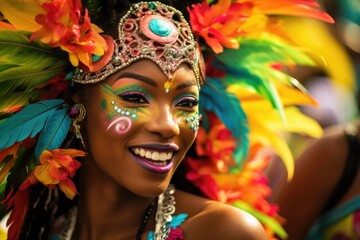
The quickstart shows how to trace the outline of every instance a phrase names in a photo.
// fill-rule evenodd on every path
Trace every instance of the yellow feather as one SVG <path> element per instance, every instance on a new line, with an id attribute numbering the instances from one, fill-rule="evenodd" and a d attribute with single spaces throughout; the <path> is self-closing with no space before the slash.
<path id="1" fill-rule="evenodd" d="M 34 32 L 40 29 L 41 26 L 35 22 L 35 16 L 41 13 L 46 13 L 40 5 L 34 3 L 34 1 L 8 0 L 0 0 L 0 11 L 4 16 L 16 29 L 30 31 Z"/>
<path id="2" fill-rule="evenodd" d="M 287 127 L 286 125 L 287 130 L 291 132 L 304 134 L 311 137 L 315 138 L 319 138 L 323 135 L 323 130 L 319 124 L 314 120 L 304 114 L 298 109 L 294 107 L 290 107 L 285 109 L 285 114 L 287 121 Z"/>
<path id="3" fill-rule="evenodd" d="M 292 179 L 294 171 L 294 161 L 293 156 L 289 147 L 283 136 L 280 135 L 280 131 L 275 131 L 277 130 L 266 126 L 265 122 L 267 121 L 267 114 L 264 114 L 263 119 L 257 119 L 252 117 L 254 116 L 249 116 L 250 134 L 250 140 L 251 144 L 255 144 L 257 141 L 267 146 L 271 146 L 274 150 L 280 157 L 284 164 L 287 171 L 288 176 L 288 180 Z"/>

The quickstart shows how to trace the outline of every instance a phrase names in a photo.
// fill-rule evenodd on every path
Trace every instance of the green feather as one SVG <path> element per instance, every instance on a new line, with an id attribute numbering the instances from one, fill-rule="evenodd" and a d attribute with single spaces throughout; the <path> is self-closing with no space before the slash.
<path id="1" fill-rule="evenodd" d="M 267 38 L 257 39 L 245 38 L 240 41 L 240 49 L 225 49 L 225 51 L 217 56 L 218 66 L 227 72 L 227 74 L 222 81 L 228 86 L 235 84 L 244 86 L 253 91 L 254 91 L 269 101 L 273 107 L 279 114 L 283 121 L 285 121 L 284 112 L 280 98 L 274 85 L 271 80 L 280 81 L 289 85 L 294 86 L 294 79 L 278 70 L 271 67 L 272 64 L 280 62 L 291 65 L 295 64 L 308 65 L 314 65 L 314 62 L 305 54 L 300 49 L 274 38 L 265 39 Z M 302 85 L 298 83 L 297 88 Z"/>
<path id="2" fill-rule="evenodd" d="M 15 68 L 9 69 L 0 73 L 0 97 L 4 96 L 8 96 L 15 90 L 28 92 L 41 85 L 58 75 L 63 71 L 63 68 L 41 69 L 33 68 L 30 66 L 20 66 Z"/>
<path id="3" fill-rule="evenodd" d="M 33 91 L 29 92 L 18 92 L 14 93 L 0 101 L 0 117 L 2 113 L 8 113 L 12 112 L 11 109 L 28 105 L 31 101 L 33 99 L 37 99 L 39 95 L 39 92 L 37 91 Z"/>
<path id="4" fill-rule="evenodd" d="M 30 91 L 35 87 L 53 78 L 63 71 L 68 61 L 67 55 L 58 50 L 45 45 L 38 41 L 28 41 L 31 33 L 23 31 L 18 31 L 0 30 L 0 96 L 8 96 L 16 89 Z"/>

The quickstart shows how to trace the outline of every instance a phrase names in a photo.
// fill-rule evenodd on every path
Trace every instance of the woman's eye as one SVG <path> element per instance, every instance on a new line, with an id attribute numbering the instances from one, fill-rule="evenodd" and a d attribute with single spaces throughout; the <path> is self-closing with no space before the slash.
<path id="1" fill-rule="evenodd" d="M 147 103 L 149 102 L 146 96 L 141 92 L 129 91 L 131 92 L 125 92 L 119 95 L 122 100 L 134 103 L 138 103 L 142 104 L 143 103 Z"/>
<path id="2" fill-rule="evenodd" d="M 198 104 L 198 100 L 196 98 L 192 97 L 186 97 L 184 98 L 183 98 L 179 101 L 176 103 L 177 108 L 178 107 L 189 108 L 193 108 L 197 106 Z"/>

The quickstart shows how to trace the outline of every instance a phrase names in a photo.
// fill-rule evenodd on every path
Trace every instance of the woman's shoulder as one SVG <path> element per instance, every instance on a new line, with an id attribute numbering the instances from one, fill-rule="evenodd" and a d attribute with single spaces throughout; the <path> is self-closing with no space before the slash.
<path id="1" fill-rule="evenodd" d="M 261 224 L 250 214 L 244 211 L 229 205 L 197 196 L 178 190 L 176 196 L 177 213 L 186 213 L 189 215 L 187 219 L 181 227 L 184 233 L 185 239 L 189 240 L 194 239 L 221 239 L 225 240 L 258 239 L 266 239 L 266 234 Z"/>

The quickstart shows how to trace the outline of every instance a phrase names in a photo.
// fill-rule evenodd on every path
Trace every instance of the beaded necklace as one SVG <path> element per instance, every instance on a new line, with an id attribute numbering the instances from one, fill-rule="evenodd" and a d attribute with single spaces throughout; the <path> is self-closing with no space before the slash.
<path id="1" fill-rule="evenodd" d="M 157 205 L 156 218 L 156 222 L 154 240 L 166 240 L 169 234 L 169 228 L 168 224 L 172 219 L 172 215 L 175 211 L 175 199 L 173 195 L 176 189 L 171 185 L 169 185 L 165 192 L 158 197 Z M 75 207 L 70 210 L 67 218 L 68 220 L 60 233 L 56 235 L 51 237 L 51 240 L 71 240 L 72 236 L 74 232 L 75 226 L 77 219 L 77 208 Z M 139 228 L 136 235 L 136 240 L 141 240 L 141 237 L 145 230 L 146 225 L 155 208 L 155 201 L 153 201 L 147 208 L 144 214 Z"/>
<path id="2" fill-rule="evenodd" d="M 144 231 L 147 224 L 148 220 L 152 214 L 153 211 L 155 206 L 155 202 L 153 201 L 147 208 L 144 215 L 139 228 L 137 232 L 136 239 L 137 240 L 141 240 L 141 237 Z"/>

